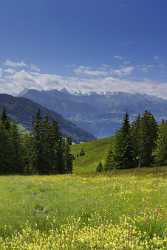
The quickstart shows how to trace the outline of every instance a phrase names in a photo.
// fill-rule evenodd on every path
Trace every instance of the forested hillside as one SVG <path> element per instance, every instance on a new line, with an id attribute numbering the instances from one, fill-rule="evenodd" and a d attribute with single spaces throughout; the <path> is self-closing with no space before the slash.
<path id="1" fill-rule="evenodd" d="M 27 174 L 38 174 L 42 175 L 49 174 L 66 174 L 72 173 L 73 159 L 70 148 L 72 142 L 70 138 L 63 137 L 59 129 L 58 123 L 54 120 L 50 121 L 48 116 L 42 117 L 40 111 L 38 111 L 33 119 L 32 126 L 32 131 L 29 133 L 22 133 L 15 122 L 11 121 L 7 114 L 4 108 L 0 116 L 0 175 L 14 175 L 18 174 L 22 175 Z"/>
<path id="2" fill-rule="evenodd" d="M 162 119 L 161 123 L 157 123 L 155 118 L 150 112 L 146 111 L 137 117 L 133 122 L 130 122 L 128 113 L 125 114 L 123 119 L 121 128 L 117 131 L 113 137 L 109 138 L 100 139 L 96 141 L 86 143 L 78 145 L 73 145 L 72 149 L 74 156 L 74 163 L 76 172 L 95 172 L 108 172 L 117 169 L 130 169 L 148 167 L 163 166 L 167 164 L 167 121 Z"/>
<path id="3" fill-rule="evenodd" d="M 71 122 L 65 119 L 59 114 L 44 107 L 26 98 L 20 97 L 14 97 L 10 95 L 4 94 L 0 94 L 0 110 L 1 112 L 4 106 L 8 114 L 12 119 L 18 123 L 22 124 L 25 128 L 30 129 L 31 129 L 32 125 L 32 122 L 33 118 L 39 109 L 40 109 L 41 114 L 43 117 L 48 114 L 49 119 L 56 120 L 58 123 L 63 134 L 70 137 L 76 142 L 84 141 L 88 141 L 94 139 L 94 136 L 87 132 L 82 129 L 81 129 Z"/>

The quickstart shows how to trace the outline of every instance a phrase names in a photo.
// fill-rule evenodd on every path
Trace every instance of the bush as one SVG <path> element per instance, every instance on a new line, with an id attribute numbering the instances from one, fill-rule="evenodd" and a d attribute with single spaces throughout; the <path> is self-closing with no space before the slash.
<path id="1" fill-rule="evenodd" d="M 96 172 L 99 173 L 103 172 L 103 166 L 101 162 L 97 165 Z"/>

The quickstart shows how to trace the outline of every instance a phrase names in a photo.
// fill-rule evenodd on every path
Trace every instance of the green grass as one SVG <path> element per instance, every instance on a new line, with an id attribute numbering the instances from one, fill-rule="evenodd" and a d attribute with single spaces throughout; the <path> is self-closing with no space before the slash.
<path id="1" fill-rule="evenodd" d="M 96 169 L 97 166 L 100 161 L 104 164 L 107 154 L 112 145 L 113 138 L 109 138 L 111 137 L 108 138 L 100 139 L 93 141 L 85 143 L 82 143 L 78 145 L 77 144 L 72 146 L 72 153 L 76 156 L 78 155 L 79 157 L 76 157 L 76 160 L 74 162 L 74 173 L 80 174 L 85 173 L 95 173 Z M 83 148 L 85 152 L 85 156 L 80 156 L 79 156 L 81 149 Z"/>
<path id="2" fill-rule="evenodd" d="M 132 226 L 136 228 L 137 232 L 146 233 L 149 238 L 155 234 L 161 237 L 166 237 L 167 223 L 167 169 L 165 168 L 142 169 L 130 171 L 117 171 L 113 172 L 108 176 L 85 177 L 75 175 L 71 176 L 16 176 L 0 177 L 0 234 L 2 243 L 9 236 L 7 242 L 11 241 L 10 236 L 26 227 L 27 222 L 29 226 L 27 234 L 34 234 L 39 230 L 40 237 L 44 237 L 42 233 L 46 233 L 45 237 L 49 236 L 51 228 L 55 231 L 57 229 L 62 230 L 61 225 L 72 225 L 75 224 L 76 229 L 71 229 L 67 226 L 65 230 L 73 230 L 77 232 L 82 231 L 84 227 L 94 230 L 98 227 L 105 227 L 102 232 L 106 230 L 110 230 L 107 225 L 120 225 L 121 228 L 125 224 L 120 224 L 120 219 L 124 216 L 133 221 Z M 29 243 L 34 236 L 23 236 L 25 242 Z M 10 249 L 39 249 L 34 247 L 30 248 L 22 248 L 8 248 Z M 92 249 L 85 245 L 85 247 L 75 249 Z M 53 248 L 47 248 L 41 247 L 41 249 L 55 249 Z M 77 225 L 73 222 L 77 220 Z M 73 248 L 64 248 L 68 250 Z M 102 248 L 93 248 L 96 249 L 104 249 Z M 130 248 L 121 248 L 124 249 L 132 249 Z M 0 243 L 0 250 L 2 248 Z"/>
<path id="3" fill-rule="evenodd" d="M 126 170 L 114 170 L 108 174 L 99 175 L 95 172 L 97 164 L 101 161 L 104 163 L 109 148 L 112 147 L 113 138 L 107 138 L 72 146 L 72 151 L 75 155 L 79 154 L 83 147 L 86 156 L 76 158 L 74 165 L 74 174 L 62 176 L 0 176 L 0 250 L 57 250 L 61 249 L 68 250 L 87 250 L 91 249 L 98 250 L 106 249 L 111 250 L 144 250 L 156 249 L 167 250 L 167 167 L 162 167 L 146 168 Z"/>
<path id="4" fill-rule="evenodd" d="M 127 215 L 138 214 L 146 209 L 167 208 L 167 184 L 166 180 L 167 174 L 167 170 L 164 168 L 147 169 L 128 171 L 118 171 L 114 172 L 109 176 L 83 177 L 77 176 L 26 176 L 0 177 L 0 213 L 1 217 L 0 224 L 0 228 L 6 225 L 13 230 L 18 228 L 28 220 L 34 225 L 39 223 L 39 227 L 43 229 L 49 227 L 49 223 L 47 223 L 47 217 L 56 217 L 57 219 L 56 224 L 60 225 L 70 216 L 78 217 L 83 215 L 83 219 L 95 212 L 97 212 L 103 216 L 105 210 L 108 211 L 109 218 L 117 222 L 121 215 Z M 165 216 L 165 220 L 167 223 L 167 219 Z"/>

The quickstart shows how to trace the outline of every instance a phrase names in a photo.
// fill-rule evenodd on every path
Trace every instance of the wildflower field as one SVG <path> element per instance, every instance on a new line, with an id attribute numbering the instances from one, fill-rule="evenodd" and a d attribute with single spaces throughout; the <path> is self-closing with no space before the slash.
<path id="1" fill-rule="evenodd" d="M 158 249 L 167 249 L 167 171 L 165 167 L 161 168 L 146 169 L 116 172 L 111 173 L 110 176 L 81 176 L 77 175 L 69 176 L 16 176 L 0 177 L 0 249 L 34 250 L 39 249 L 45 250 L 64 249 L 111 249 L 126 250 L 133 249 L 137 250 Z"/>

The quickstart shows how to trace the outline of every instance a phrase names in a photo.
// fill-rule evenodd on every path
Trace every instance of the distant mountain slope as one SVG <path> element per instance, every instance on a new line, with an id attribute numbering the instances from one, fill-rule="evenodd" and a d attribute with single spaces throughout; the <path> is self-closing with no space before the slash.
<path id="1" fill-rule="evenodd" d="M 143 112 L 147 110 L 151 111 L 156 117 L 159 121 L 163 118 L 167 119 L 167 101 L 160 98 L 155 97 L 147 95 L 135 94 L 130 94 L 121 92 L 117 93 L 100 94 L 92 93 L 88 95 L 80 94 L 75 95 L 70 93 L 65 90 L 60 91 L 54 90 L 47 91 L 27 90 L 23 95 L 28 98 L 35 101 L 44 106 L 50 109 L 61 113 L 64 117 L 78 125 L 80 127 L 88 131 L 98 137 L 110 136 L 114 133 L 116 129 L 120 127 L 121 120 L 123 115 L 126 111 L 130 113 L 132 119 L 139 113 Z"/>
<path id="2" fill-rule="evenodd" d="M 48 115 L 50 119 L 54 119 L 58 122 L 62 132 L 64 135 L 72 137 L 75 142 L 86 141 L 94 139 L 94 137 L 89 133 L 79 128 L 74 124 L 72 122 L 68 121 L 58 114 L 53 111 L 51 111 L 44 107 L 26 98 L 22 97 L 14 97 L 10 95 L 4 94 L 0 94 L 0 109 L 1 111 L 4 106 L 10 116 L 10 117 L 16 121 L 21 124 L 26 128 L 30 129 L 32 124 L 32 118 L 39 109 L 41 110 L 42 117 L 43 116 L 47 114 L 49 114 Z"/>

